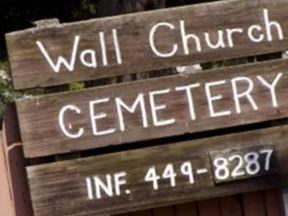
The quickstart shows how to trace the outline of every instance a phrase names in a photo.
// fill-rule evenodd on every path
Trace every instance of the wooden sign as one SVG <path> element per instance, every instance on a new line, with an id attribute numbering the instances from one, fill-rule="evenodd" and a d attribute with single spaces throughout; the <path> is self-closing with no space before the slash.
<path id="1" fill-rule="evenodd" d="M 7 34 L 7 45 L 9 53 L 14 86 L 17 89 L 52 86 L 77 81 L 82 81 L 165 68 L 226 59 L 283 51 L 288 49 L 288 34 L 287 29 L 288 13 L 288 0 L 264 0 L 240 1 L 230 0 L 164 10 L 92 20 L 67 24 L 51 26 L 46 28 L 33 28 L 22 31 Z"/>
<path id="2" fill-rule="evenodd" d="M 287 184 L 288 176 L 286 165 L 288 161 L 288 147 L 287 143 L 288 135 L 288 126 L 244 133 L 186 142 L 144 149 L 87 158 L 28 167 L 27 171 L 31 192 L 35 216 L 42 216 L 51 215 L 55 216 L 70 215 L 107 215 L 160 206 L 226 195 L 275 187 Z"/>
<path id="3" fill-rule="evenodd" d="M 23 99 L 17 102 L 18 115 L 25 154 L 28 158 L 64 153 L 132 142 L 185 134 L 259 122 L 288 117 L 288 60 L 280 60 L 266 63 L 248 65 L 220 70 L 208 71 L 198 74 L 184 76 L 180 75 L 109 86 L 74 92 Z"/>
<path id="4" fill-rule="evenodd" d="M 254 146 L 249 148 L 241 149 L 235 149 L 231 148 L 220 151 L 210 152 L 211 160 L 213 164 L 213 168 L 215 183 L 219 184 L 223 182 L 228 182 L 245 179 L 255 175 L 259 176 L 266 175 L 270 174 L 276 171 L 276 163 L 272 164 L 277 160 L 274 153 L 275 151 L 273 145 L 266 145 L 264 146 Z"/>

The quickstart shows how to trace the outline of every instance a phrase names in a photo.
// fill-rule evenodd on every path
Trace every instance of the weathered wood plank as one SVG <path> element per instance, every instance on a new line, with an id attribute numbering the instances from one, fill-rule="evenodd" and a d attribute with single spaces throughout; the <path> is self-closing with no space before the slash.
<path id="1" fill-rule="evenodd" d="M 131 216 L 133 214 L 129 213 L 126 213 L 117 215 L 118 216 Z"/>
<path id="2" fill-rule="evenodd" d="M 221 198 L 220 197 L 221 209 L 221 216 L 242 216 L 241 202 L 240 197 L 238 200 L 238 195 L 233 195 L 235 196 L 229 196 Z"/>
<path id="3" fill-rule="evenodd" d="M 247 171 L 246 163 L 250 161 L 250 167 L 248 172 L 253 173 L 259 169 L 261 169 L 252 161 L 259 160 L 261 164 L 265 164 L 266 160 L 276 161 L 273 157 L 277 157 L 273 153 L 274 149 L 273 145 L 265 145 L 265 152 L 258 152 L 259 147 L 258 146 L 242 149 L 235 149 L 231 148 L 220 151 L 210 152 L 211 161 L 215 161 L 213 168 L 214 172 L 218 172 L 219 166 L 223 166 L 223 164 L 227 163 L 227 167 L 229 170 L 233 170 L 231 175 L 227 178 L 224 169 L 222 173 L 219 170 L 219 178 L 214 179 L 216 184 L 217 184 L 245 179 L 251 177 L 248 175 L 244 175 L 245 171 Z M 276 172 L 276 163 L 269 164 L 265 169 L 258 172 L 257 176 L 260 177 L 266 175 L 270 175 Z M 269 172 L 266 171 L 269 170 Z M 227 174 L 228 176 L 228 171 Z"/>
<path id="4" fill-rule="evenodd" d="M 232 1 L 222 1 L 170 9 L 105 18 L 41 28 L 32 28 L 27 30 L 11 33 L 6 35 L 14 85 L 16 89 L 28 88 L 40 86 L 44 87 L 62 84 L 74 81 L 82 81 L 133 73 L 204 62 L 268 53 L 287 50 L 288 38 L 286 25 L 288 18 L 287 12 L 288 4 L 287 0 L 264 0 L 242 1 L 230 0 Z M 70 68 L 61 65 L 60 61 L 57 67 L 57 61 L 60 56 L 67 58 L 67 64 Z M 150 44 L 150 34 L 152 39 Z M 155 38 L 153 33 L 155 29 Z"/>
<path id="5" fill-rule="evenodd" d="M 9 172 L 7 167 L 6 154 L 5 148 L 4 145 L 2 131 L 0 131 L 0 215 L 15 216 L 15 211 L 13 203 L 13 199 L 11 195 L 11 187 L 9 177 Z"/>
<path id="6" fill-rule="evenodd" d="M 221 216 L 220 200 L 217 198 L 213 199 L 212 199 L 201 201 L 198 203 L 199 215 L 200 216 Z"/>
<path id="7" fill-rule="evenodd" d="M 154 209 L 153 210 L 153 216 L 175 216 L 175 214 L 173 206 L 170 206 L 166 207 L 162 207 Z"/>
<path id="8" fill-rule="evenodd" d="M 172 144 L 150 148 L 88 158 L 28 167 L 27 170 L 35 216 L 57 215 L 94 215 L 124 213 L 131 210 L 147 209 L 161 206 L 230 195 L 238 193 L 258 190 L 280 186 L 287 184 L 288 172 L 286 168 L 288 151 L 287 141 L 288 135 L 288 126 L 243 133 Z M 256 174 L 245 180 L 234 181 L 216 186 L 214 182 L 215 175 L 212 170 L 212 163 L 209 157 L 210 151 L 221 150 L 228 148 L 249 148 L 256 145 L 261 149 L 267 144 L 274 145 L 278 172 L 275 174 L 255 179 Z M 200 173 L 203 168 L 207 169 L 207 173 Z M 261 170 L 266 166 L 260 162 Z M 102 189 L 106 186 L 106 192 Z"/>
<path id="9" fill-rule="evenodd" d="M 288 117 L 288 67 L 287 60 L 278 60 L 270 62 L 234 67 L 220 70 L 208 71 L 198 74 L 184 76 L 180 75 L 153 79 L 124 84 L 108 86 L 75 92 L 36 97 L 19 100 L 17 106 L 22 141 L 24 146 L 25 156 L 29 158 L 64 153 L 132 142 L 192 133 L 277 119 Z"/>
<path id="10" fill-rule="evenodd" d="M 199 215 L 197 213 L 197 207 L 195 203 L 195 202 L 191 203 L 181 204 L 175 206 L 175 210 L 176 216 L 195 216 Z"/>
<path id="11" fill-rule="evenodd" d="M 143 211 L 139 211 L 131 213 L 132 216 L 153 216 L 153 210 L 141 210 Z"/>
<path id="12" fill-rule="evenodd" d="M 263 193 L 261 192 L 250 192 L 252 193 L 243 194 L 243 203 L 244 215 L 247 216 L 263 216 L 267 215 L 266 212 L 264 200 Z"/>
<path id="13" fill-rule="evenodd" d="M 283 213 L 281 207 L 280 190 L 278 189 L 270 189 L 272 190 L 264 191 L 265 203 L 266 208 L 267 216 L 282 216 L 284 215 L 284 211 Z"/>
<path id="14" fill-rule="evenodd" d="M 282 211 L 283 216 L 287 216 L 288 214 L 288 189 L 286 188 L 285 188 L 281 190 L 281 194 L 280 194 L 282 209 L 283 213 Z"/>
<path id="15" fill-rule="evenodd" d="M 5 199 L 12 199 L 7 202 L 2 203 L 3 205 L 7 205 L 0 210 L 6 210 L 10 212 L 10 214 L 2 214 L 9 216 L 33 216 L 32 204 L 31 201 L 26 172 L 25 168 L 26 164 L 25 158 L 24 158 L 22 145 L 20 142 L 20 136 L 17 119 L 16 109 L 14 104 L 11 104 L 6 107 L 4 114 L 3 123 L 3 142 L 0 149 L 2 159 L 5 164 L 3 164 L 5 167 L 2 174 L 7 176 L 8 180 L 8 184 L 4 190 L 9 190 L 9 197 L 5 197 Z M 5 177 L 2 178 L 1 181 L 5 181 Z"/>

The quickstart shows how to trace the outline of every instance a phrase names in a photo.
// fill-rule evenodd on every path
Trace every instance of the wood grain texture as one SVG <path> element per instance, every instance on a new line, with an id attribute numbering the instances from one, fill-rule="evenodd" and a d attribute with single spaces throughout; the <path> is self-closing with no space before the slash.
<path id="1" fill-rule="evenodd" d="M 65 215 L 95 215 L 124 213 L 128 211 L 146 209 L 174 204 L 182 203 L 228 195 L 271 188 L 287 184 L 288 172 L 285 166 L 288 161 L 288 149 L 286 141 L 288 137 L 288 126 L 268 129 L 212 138 L 173 144 L 169 145 L 99 156 L 88 158 L 28 167 L 27 169 L 30 188 L 35 215 L 40 216 L 52 215 L 56 216 Z M 260 178 L 253 178 L 237 182 L 215 186 L 211 172 L 212 168 L 209 160 L 209 152 L 222 149 L 239 147 L 243 148 L 258 145 L 262 145 L 265 143 L 273 144 L 277 155 L 278 169 L 277 175 L 273 175 Z M 103 194 L 102 198 L 92 200 L 88 199 L 85 181 L 86 177 L 95 176 L 99 178 L 104 178 L 108 174 L 118 173 L 125 172 L 127 183 L 121 187 L 121 192 L 119 196 L 115 196 L 109 197 Z M 163 179 L 159 181 L 159 190 L 153 190 L 152 183 L 143 181 L 149 168 L 156 166 L 158 175 L 162 175 L 163 168 L 169 163 L 174 164 L 177 173 L 176 182 L 176 187 L 171 188 L 169 181 Z M 204 175 L 194 175 L 195 179 L 195 184 L 190 184 L 186 177 L 182 176 L 178 169 L 179 165 L 184 161 L 192 161 L 194 171 L 204 166 L 208 169 L 208 173 Z M 124 192 L 130 189 L 130 195 Z"/>
<path id="2" fill-rule="evenodd" d="M 5 164 L 6 172 L 9 182 L 9 186 L 5 189 L 9 189 L 12 206 L 7 203 L 6 209 L 12 211 L 12 216 L 33 216 L 32 204 L 31 202 L 29 189 L 26 170 L 25 171 L 26 162 L 23 153 L 23 147 L 20 141 L 20 136 L 17 119 L 16 109 L 14 104 L 9 104 L 6 108 L 4 113 L 3 124 L 3 141 L 1 149 L 5 155 Z"/>
<path id="3" fill-rule="evenodd" d="M 13 203 L 13 199 L 11 195 L 11 188 L 10 183 L 9 174 L 7 166 L 6 150 L 4 145 L 4 141 L 2 131 L 0 131 L 0 215 L 15 216 L 15 211 Z"/>
<path id="4" fill-rule="evenodd" d="M 278 189 L 273 189 L 265 191 L 264 192 L 265 204 L 266 208 L 267 216 L 279 216 L 283 215 L 284 212 L 282 212 L 281 207 L 280 190 Z"/>
<path id="5" fill-rule="evenodd" d="M 214 198 L 216 199 L 211 199 L 198 202 L 199 216 L 221 216 L 221 212 L 220 199 Z"/>
<path id="6" fill-rule="evenodd" d="M 281 200 L 282 207 L 281 205 L 283 213 L 282 214 L 286 216 L 287 214 L 288 216 L 288 189 L 286 188 L 282 189 L 281 188 L 280 198 L 281 198 L 280 202 Z"/>
<path id="7" fill-rule="evenodd" d="M 132 216 L 153 216 L 153 210 L 141 210 L 143 211 L 139 211 L 131 213 Z"/>
<path id="8" fill-rule="evenodd" d="M 117 215 L 118 216 L 132 216 L 132 214 L 130 213 L 126 213 Z"/>
<path id="9" fill-rule="evenodd" d="M 233 196 L 229 196 L 220 198 L 221 208 L 221 216 L 242 216 L 241 200 L 238 194 Z"/>
<path id="10" fill-rule="evenodd" d="M 242 1 L 231 0 L 201 4 L 177 8 L 112 17 L 58 25 L 45 28 L 33 28 L 17 32 L 10 33 L 6 35 L 14 87 L 18 89 L 37 87 L 44 87 L 68 83 L 74 81 L 83 81 L 153 70 L 197 63 L 241 57 L 287 50 L 288 41 L 286 28 L 288 4 L 286 0 L 264 0 Z M 36 41 L 41 41 L 48 51 L 54 63 L 60 55 L 70 58 L 74 40 L 77 35 L 81 37 L 79 46 L 79 50 L 90 49 L 96 50 L 98 68 L 87 68 L 80 63 L 78 52 L 74 70 L 70 73 L 64 66 L 58 74 L 54 72 L 36 45 Z M 204 40 L 204 32 L 210 32 L 211 41 L 215 44 L 217 40 L 217 31 L 236 28 L 243 28 L 243 34 L 233 34 L 235 44 L 233 48 L 229 47 L 218 49 L 208 49 L 208 45 L 202 44 L 203 48 L 202 52 L 197 52 L 193 41 L 188 45 L 191 49 L 189 55 L 185 55 L 180 33 L 180 20 L 184 20 L 187 34 L 200 35 L 200 40 Z M 254 43 L 247 38 L 248 28 L 252 25 L 260 24 L 265 32 L 263 12 L 265 8 L 269 10 L 269 21 L 277 21 L 282 25 L 285 37 L 282 41 L 277 39 L 276 31 L 272 29 L 274 37 L 272 42 L 268 42 L 266 33 L 264 42 Z M 162 52 L 170 52 L 174 44 L 179 46 L 174 56 L 167 58 L 160 58 L 153 53 L 149 43 L 149 33 L 152 27 L 160 22 L 169 22 L 175 26 L 174 30 L 163 26 L 156 33 L 156 47 Z M 118 38 L 123 60 L 121 65 L 116 63 L 111 32 L 113 28 L 118 29 Z M 105 32 L 108 58 L 108 65 L 104 66 L 101 61 L 101 53 L 98 33 L 101 31 Z M 257 37 L 259 32 L 253 32 Z M 225 36 L 225 43 L 229 40 Z"/>
<path id="11" fill-rule="evenodd" d="M 23 99 L 17 102 L 17 109 L 25 155 L 28 158 L 93 149 L 106 146 L 173 136 L 249 124 L 288 117 L 288 85 L 288 59 L 242 66 L 217 70 L 207 71 L 202 73 L 184 76 L 180 75 L 153 79 L 78 91 Z M 242 79 L 243 77 L 251 81 L 253 89 L 250 93 L 258 109 L 252 108 L 252 103 L 245 97 L 239 98 L 240 114 L 236 109 L 236 105 L 231 80 Z M 156 106 L 166 106 L 165 110 L 156 110 L 158 121 L 174 119 L 174 123 L 164 126 L 156 126 L 153 120 L 153 110 L 150 95 L 159 90 L 171 91 L 167 93 L 154 96 Z M 73 110 L 66 110 L 63 119 L 65 130 L 73 134 L 78 133 L 79 129 L 83 128 L 84 132 L 81 137 L 73 139 L 66 136 L 60 128 L 59 117 L 60 112 L 66 105 L 74 105 L 82 112 L 78 114 Z M 124 130 L 120 130 L 120 116 L 117 111 L 115 99 L 119 98 L 131 109 L 133 103 L 137 105 L 134 113 L 130 113 L 122 107 Z M 211 102 L 215 113 L 230 111 L 230 115 L 224 115 L 212 118 L 206 87 L 213 82 L 225 82 L 219 85 L 210 87 L 211 96 L 219 98 Z M 275 87 L 276 108 L 273 104 L 271 90 L 259 80 L 259 76 L 271 84 L 281 72 L 282 74 Z M 191 90 L 192 97 L 188 96 L 185 90 L 176 92 L 175 87 L 192 85 L 199 84 L 197 88 Z M 235 84 L 239 94 L 248 90 L 250 84 L 245 81 L 241 80 Z M 96 122 L 98 131 L 115 130 L 113 133 L 104 135 L 95 135 L 92 129 L 92 122 Z M 91 111 L 95 112 L 95 116 L 103 113 L 107 114 L 106 118 L 91 121 Z M 107 97 L 108 102 L 89 107 L 89 103 Z M 192 98 L 195 112 L 195 120 L 191 117 L 192 112 L 187 98 Z M 140 98 L 143 93 L 143 110 L 135 101 Z M 146 119 L 148 127 L 143 125 Z M 143 112 L 148 116 L 143 118 Z"/>
<path id="12" fill-rule="evenodd" d="M 153 210 L 153 216 L 175 216 L 174 206 L 173 208 L 173 206 L 169 206 L 167 207 L 162 207 L 154 209 Z"/>
<path id="13" fill-rule="evenodd" d="M 227 168 L 232 171 L 230 172 L 236 172 L 235 176 L 231 175 L 227 178 L 223 179 L 215 179 L 215 183 L 217 184 L 221 184 L 221 183 L 234 181 L 246 179 L 251 177 L 248 173 L 244 174 L 240 174 L 245 172 L 247 168 L 247 164 L 245 161 L 245 156 L 250 153 L 254 153 L 259 154 L 259 159 L 258 157 L 259 164 L 264 165 L 265 165 L 267 157 L 267 154 L 260 154 L 258 146 L 253 146 L 253 147 L 242 149 L 235 149 L 231 148 L 221 151 L 210 152 L 211 160 L 212 161 L 216 161 L 217 158 L 222 158 L 226 159 L 228 163 Z M 269 161 L 270 165 L 269 171 L 263 169 L 257 174 L 257 178 L 265 175 L 270 175 L 276 172 L 276 163 L 275 154 L 272 154 L 271 158 Z M 269 145 L 266 145 L 262 147 L 267 151 L 274 151 L 274 147 Z M 213 170 L 215 171 L 218 169 L 219 165 L 213 165 Z M 237 158 L 234 157 L 236 156 Z"/>
<path id="14" fill-rule="evenodd" d="M 176 216 L 195 216 L 199 215 L 197 213 L 197 207 L 195 202 L 191 202 L 193 203 L 180 204 L 175 206 L 175 210 Z"/>
<path id="15" fill-rule="evenodd" d="M 263 194 L 262 192 L 250 192 L 252 193 L 243 194 L 243 207 L 245 216 L 265 216 L 267 215 L 266 212 L 264 199 Z"/>

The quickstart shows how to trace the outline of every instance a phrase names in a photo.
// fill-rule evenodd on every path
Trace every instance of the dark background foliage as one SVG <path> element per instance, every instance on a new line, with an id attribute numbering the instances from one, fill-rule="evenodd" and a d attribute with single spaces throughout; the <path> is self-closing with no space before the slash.
<path id="1" fill-rule="evenodd" d="M 59 1 L 51 0 L 0 0 L 1 4 L 0 9 L 0 59 L 6 59 L 6 54 L 4 34 L 8 32 L 24 29 L 33 26 L 33 21 L 41 19 L 52 18 L 56 17 L 62 22 L 68 22 L 98 17 L 108 15 L 113 15 L 121 13 L 130 12 L 131 8 L 127 8 L 126 4 L 134 5 L 138 3 L 143 6 L 143 10 L 156 9 L 160 6 L 171 7 L 202 2 L 206 2 L 202 0 L 166 0 L 162 1 L 156 0 L 57 0 Z M 125 5 L 127 10 L 123 10 L 119 9 Z"/>

